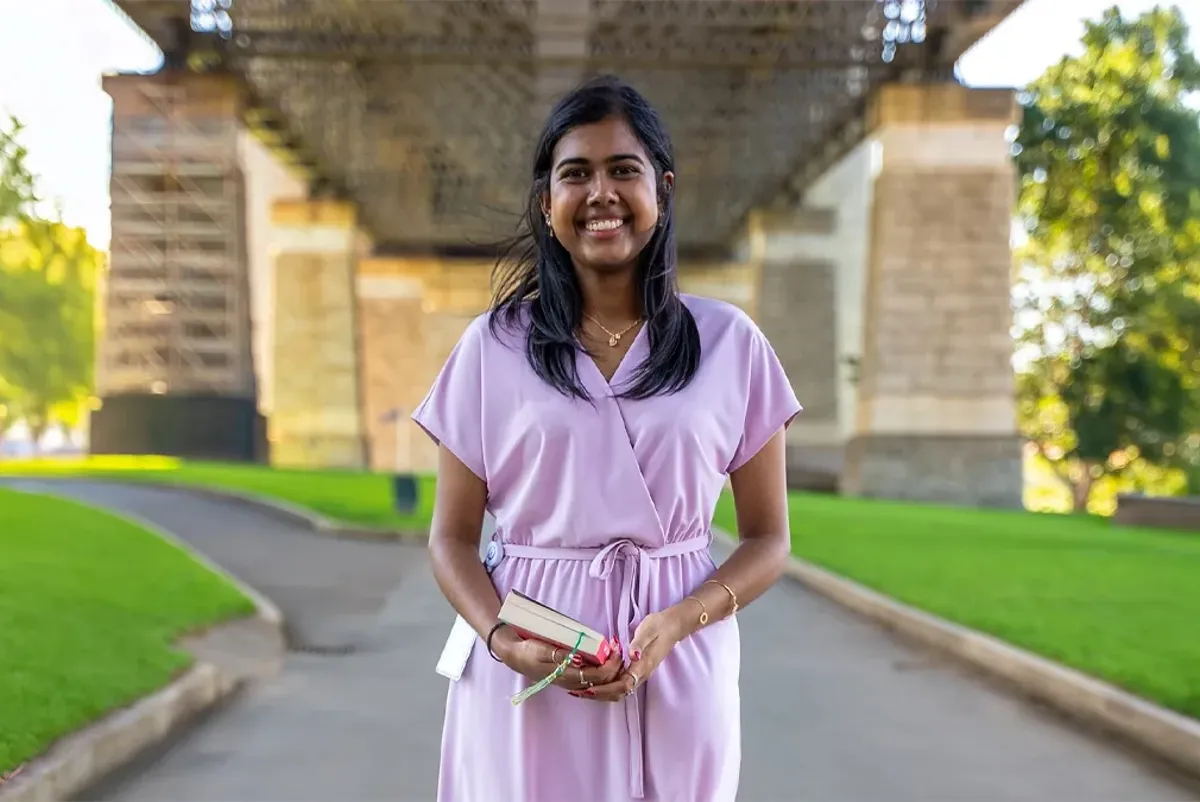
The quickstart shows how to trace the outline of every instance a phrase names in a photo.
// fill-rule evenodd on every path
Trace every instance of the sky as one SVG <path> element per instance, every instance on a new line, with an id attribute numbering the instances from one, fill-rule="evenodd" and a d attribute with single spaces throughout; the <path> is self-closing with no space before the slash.
<path id="1" fill-rule="evenodd" d="M 66 223 L 85 227 L 93 244 L 105 249 L 109 239 L 108 184 L 111 101 L 100 88 L 100 77 L 107 72 L 153 71 L 160 63 L 160 53 L 104 0 L 0 0 L 0 115 L 14 114 L 27 126 L 22 140 L 30 152 L 28 164 L 38 176 L 41 193 L 60 208 Z M 967 85 L 1019 87 L 1028 83 L 1065 54 L 1078 52 L 1083 18 L 1097 18 L 1114 0 L 1026 0 L 1023 6 L 960 60 L 958 73 Z M 1173 0 L 1184 12 L 1192 31 L 1193 48 L 1200 50 L 1200 0 Z M 1123 13 L 1134 15 L 1157 5 L 1155 0 L 1116 0 Z"/>

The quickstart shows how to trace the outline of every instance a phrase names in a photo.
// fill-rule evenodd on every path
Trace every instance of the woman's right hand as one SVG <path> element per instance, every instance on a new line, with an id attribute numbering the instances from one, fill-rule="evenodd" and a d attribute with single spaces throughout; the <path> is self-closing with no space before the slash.
<path id="1" fill-rule="evenodd" d="M 495 655 L 512 670 L 534 681 L 540 680 L 551 674 L 569 651 L 537 640 L 521 638 L 511 627 L 503 626 L 492 637 L 492 649 Z M 611 683 L 618 676 L 623 664 L 619 648 L 615 644 L 605 665 L 595 666 L 583 663 L 582 658 L 576 656 L 573 663 L 552 683 L 584 699 L 591 696 L 591 687 Z"/>

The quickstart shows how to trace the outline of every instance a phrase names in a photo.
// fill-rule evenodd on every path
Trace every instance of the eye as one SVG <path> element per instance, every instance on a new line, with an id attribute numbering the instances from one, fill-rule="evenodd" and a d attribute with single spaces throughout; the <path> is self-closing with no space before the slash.
<path id="1" fill-rule="evenodd" d="M 640 170 L 636 166 L 630 165 L 618 165 L 613 171 L 616 176 L 632 177 L 640 174 Z"/>
<path id="2" fill-rule="evenodd" d="M 581 179 L 586 177 L 586 171 L 582 168 L 570 168 L 560 173 L 560 178 L 564 180 L 574 180 Z"/>

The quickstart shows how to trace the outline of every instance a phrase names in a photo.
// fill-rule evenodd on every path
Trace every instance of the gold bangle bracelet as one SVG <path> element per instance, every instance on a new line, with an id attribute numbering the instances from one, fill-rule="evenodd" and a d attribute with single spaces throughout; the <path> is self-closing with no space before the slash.
<path id="1" fill-rule="evenodd" d="M 702 612 L 699 618 L 699 622 L 701 626 L 707 625 L 709 618 L 706 606 L 699 598 L 693 595 L 689 595 L 686 599 L 693 600 L 701 606 Z"/>
<path id="2" fill-rule="evenodd" d="M 703 584 L 715 584 L 725 589 L 731 598 L 732 604 L 732 609 L 729 616 L 734 616 L 738 612 L 739 606 L 737 596 L 731 588 L 726 584 L 714 579 L 710 579 Z"/>

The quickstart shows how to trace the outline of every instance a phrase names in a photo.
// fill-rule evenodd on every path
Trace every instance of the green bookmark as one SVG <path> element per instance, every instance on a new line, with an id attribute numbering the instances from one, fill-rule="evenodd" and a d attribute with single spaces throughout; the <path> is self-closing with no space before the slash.
<path id="1" fill-rule="evenodd" d="M 585 634 L 580 632 L 576 644 L 558 665 L 552 673 L 512 697 L 511 702 L 515 707 L 551 685 L 554 681 L 564 673 L 572 658 L 577 652 L 582 643 Z"/>

